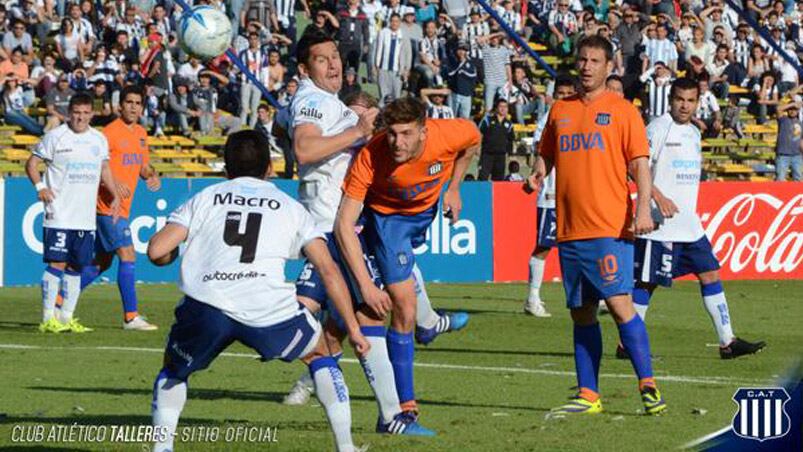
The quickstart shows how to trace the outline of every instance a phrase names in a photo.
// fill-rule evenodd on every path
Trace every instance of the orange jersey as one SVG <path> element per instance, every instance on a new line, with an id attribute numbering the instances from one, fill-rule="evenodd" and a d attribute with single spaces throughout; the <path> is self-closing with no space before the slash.
<path id="1" fill-rule="evenodd" d="M 129 218 L 130 210 L 142 167 L 149 163 L 149 151 L 147 143 L 147 132 L 138 123 L 128 127 L 122 120 L 118 118 L 106 126 L 102 132 L 109 142 L 110 168 L 113 176 L 116 181 L 123 184 L 129 188 L 131 196 L 125 199 L 121 199 L 121 206 L 120 213 L 121 217 Z M 102 215 L 112 215 L 112 210 L 110 206 L 112 198 L 109 192 L 101 185 L 97 202 L 97 214 Z"/>
<path id="2" fill-rule="evenodd" d="M 414 215 L 428 209 L 438 202 L 442 185 L 451 177 L 455 160 L 460 152 L 480 143 L 481 136 L 473 122 L 463 119 L 426 119 L 427 130 L 424 150 L 418 158 L 401 164 L 395 162 L 388 144 L 386 132 L 382 132 L 372 139 L 358 154 L 344 181 L 344 193 L 355 200 L 363 201 L 366 206 L 382 214 L 391 214 Z"/>
<path id="3" fill-rule="evenodd" d="M 539 147 L 539 152 L 545 157 L 553 160 L 556 170 L 557 242 L 598 238 L 632 238 L 632 233 L 628 231 L 633 219 L 633 210 L 627 183 L 628 164 L 632 159 L 649 156 L 649 147 L 644 123 L 636 108 L 628 101 L 611 92 L 606 91 L 590 102 L 584 102 L 578 95 L 556 102 L 552 108 Z"/>

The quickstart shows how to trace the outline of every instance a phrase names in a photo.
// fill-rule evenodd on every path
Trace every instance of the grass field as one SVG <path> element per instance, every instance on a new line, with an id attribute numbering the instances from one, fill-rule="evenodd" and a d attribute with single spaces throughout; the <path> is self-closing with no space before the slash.
<path id="1" fill-rule="evenodd" d="M 341 363 L 352 395 L 353 428 L 356 444 L 370 444 L 372 451 L 412 450 L 437 451 L 556 450 L 666 450 L 728 425 L 736 409 L 731 397 L 738 387 L 770 383 L 800 354 L 803 282 L 734 282 L 726 284 L 735 331 L 747 339 L 765 339 L 769 344 L 763 353 L 733 361 L 720 361 L 715 346 L 716 338 L 702 305 L 696 284 L 679 282 L 673 290 L 658 291 L 648 316 L 657 379 L 671 408 L 663 417 L 651 418 L 637 415 L 640 405 L 630 363 L 612 358 L 617 334 L 611 318 L 602 318 L 605 346 L 601 382 L 606 414 L 587 418 L 545 419 L 546 412 L 570 396 L 574 385 L 570 322 L 559 284 L 546 284 L 544 291 L 553 319 L 536 319 L 518 314 L 526 288 L 521 284 L 429 285 L 435 307 L 466 310 L 473 316 L 465 331 L 442 336 L 427 348 L 417 348 L 416 386 L 422 409 L 422 423 L 440 432 L 429 440 L 375 435 L 376 407 L 358 364 L 350 358 Z M 0 449 L 32 446 L 11 443 L 13 427 L 61 424 L 148 424 L 152 383 L 161 363 L 161 352 L 172 318 L 172 309 L 180 293 L 171 285 L 139 286 L 142 309 L 161 329 L 155 333 L 125 332 L 120 329 L 120 308 L 116 286 L 93 286 L 83 296 L 78 309 L 82 322 L 97 329 L 86 335 L 44 335 L 35 330 L 40 314 L 39 290 L 35 288 L 4 288 L 0 293 L 0 429 Z M 260 363 L 248 349 L 238 345 L 190 381 L 189 399 L 179 426 L 221 427 L 218 442 L 177 443 L 179 450 L 328 450 L 332 444 L 323 410 L 314 403 L 304 407 L 285 407 L 279 402 L 304 367 L 300 364 Z M 243 426 L 276 427 L 276 443 L 222 442 L 226 427 Z M 48 447 L 95 450 L 148 450 L 143 444 L 37 443 Z"/>

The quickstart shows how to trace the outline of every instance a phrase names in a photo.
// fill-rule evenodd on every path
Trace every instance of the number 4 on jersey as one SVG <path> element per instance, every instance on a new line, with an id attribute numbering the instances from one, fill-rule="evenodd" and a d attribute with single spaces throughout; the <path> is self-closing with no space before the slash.
<path id="1" fill-rule="evenodd" d="M 240 259 L 240 263 L 254 263 L 262 217 L 261 213 L 249 213 L 246 218 L 246 225 L 243 233 L 239 233 L 243 212 L 229 211 L 226 216 L 226 222 L 223 239 L 226 244 L 233 247 L 238 246 L 242 248 Z"/>

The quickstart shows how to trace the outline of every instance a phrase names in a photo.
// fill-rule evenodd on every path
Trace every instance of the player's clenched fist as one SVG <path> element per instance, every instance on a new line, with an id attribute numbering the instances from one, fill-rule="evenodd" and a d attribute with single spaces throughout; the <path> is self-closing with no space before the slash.
<path id="1" fill-rule="evenodd" d="M 37 194 L 38 199 L 42 202 L 48 204 L 46 203 L 51 203 L 55 198 L 55 196 L 52 191 L 48 188 L 44 188 L 40 190 L 39 190 Z"/>
<path id="2" fill-rule="evenodd" d="M 523 186 L 523 190 L 528 194 L 534 192 L 540 188 L 546 175 L 546 166 L 544 160 L 538 155 L 533 165 L 533 171 L 528 177 Z"/>
<path id="3" fill-rule="evenodd" d="M 637 211 L 634 223 L 634 234 L 639 235 L 646 234 L 653 231 L 655 228 L 655 224 L 649 212 Z"/>
<path id="4" fill-rule="evenodd" d="M 367 339 L 366 339 L 362 333 L 357 330 L 356 332 L 349 335 L 349 340 L 355 352 L 359 358 L 363 358 L 367 355 L 370 350 L 371 346 Z"/>
<path id="5" fill-rule="evenodd" d="M 379 109 L 374 107 L 367 110 L 360 115 L 358 122 L 356 126 L 365 137 L 372 135 L 374 130 L 375 121 L 379 113 Z"/>

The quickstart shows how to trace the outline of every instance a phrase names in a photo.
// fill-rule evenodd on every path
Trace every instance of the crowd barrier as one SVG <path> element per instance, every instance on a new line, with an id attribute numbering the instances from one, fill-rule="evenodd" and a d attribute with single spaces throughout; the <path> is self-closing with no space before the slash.
<path id="1" fill-rule="evenodd" d="M 535 196 L 524 194 L 519 183 L 470 182 L 462 185 L 463 210 L 460 220 L 453 226 L 439 213 L 427 234 L 427 241 L 415 251 L 425 277 L 430 281 L 453 282 L 520 281 L 527 279 L 527 264 L 535 239 Z M 702 183 L 699 210 L 704 225 L 722 265 L 723 279 L 802 279 L 803 272 L 803 185 L 795 183 L 748 183 L 713 182 Z M 42 208 L 29 181 L 25 178 L 8 178 L 0 181 L 0 234 L 2 246 L 0 252 L 0 286 L 39 284 L 42 270 Z M 144 255 L 149 237 L 165 224 L 170 213 L 193 194 L 220 180 L 207 178 L 164 179 L 162 189 L 151 193 L 141 183 L 138 188 L 130 219 L 134 245 L 138 256 L 137 279 L 146 282 L 177 281 L 178 263 L 163 268 L 152 266 Z M 545 280 L 558 280 L 560 275 L 556 252 L 552 252 L 548 261 Z M 293 196 L 297 190 L 297 181 L 277 180 L 276 185 Z M 288 278 L 294 278 L 300 270 L 300 262 L 294 261 L 286 267 Z M 113 281 L 117 271 L 114 267 L 104 275 Z"/>

